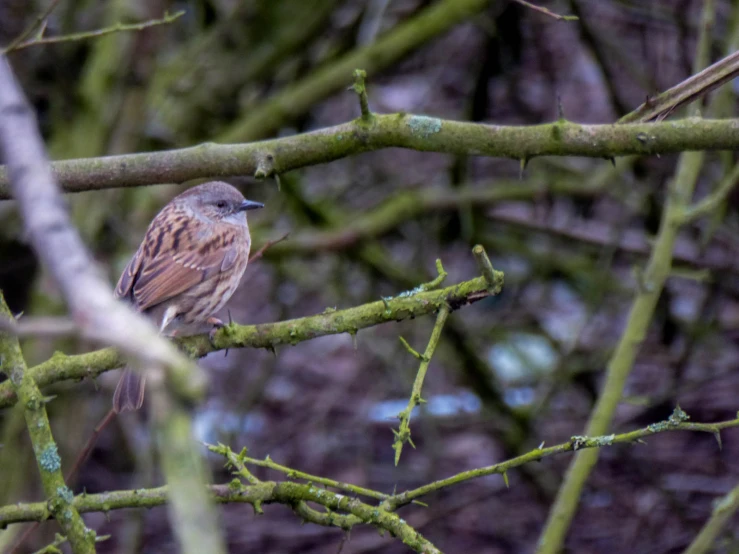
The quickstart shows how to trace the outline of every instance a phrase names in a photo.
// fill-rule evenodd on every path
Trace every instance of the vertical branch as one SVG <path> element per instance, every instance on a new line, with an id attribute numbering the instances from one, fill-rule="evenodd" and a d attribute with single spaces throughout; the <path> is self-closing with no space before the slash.
<path id="1" fill-rule="evenodd" d="M 689 207 L 704 157 L 704 152 L 686 152 L 681 155 L 675 177 L 668 189 L 667 199 L 660 223 L 658 234 L 645 270 L 637 275 L 637 293 L 630 310 L 626 325 L 618 344 L 608 363 L 605 382 L 585 430 L 585 436 L 607 435 L 613 416 L 622 396 L 626 381 L 630 374 L 639 349 L 645 338 L 659 298 L 672 266 L 673 249 L 681 226 L 685 219 L 684 214 Z M 570 465 L 557 495 L 538 543 L 537 554 L 554 554 L 560 551 L 578 505 L 585 484 L 598 459 L 599 449 L 580 451 Z M 706 0 L 704 7 L 702 34 L 708 34 L 713 8 L 713 0 Z M 703 64 L 707 63 L 705 48 L 700 48 L 696 56 Z M 703 36 L 698 44 L 705 44 Z"/>
<path id="2" fill-rule="evenodd" d="M 52 434 L 45 406 L 46 401 L 35 382 L 28 372 L 17 338 L 7 334 L 0 333 L 0 367 L 9 377 L 12 384 L 23 407 L 26 424 L 32 444 L 49 510 L 53 514 L 69 541 L 75 553 L 94 553 L 96 533 L 86 527 L 82 518 L 73 504 L 74 494 L 66 485 L 63 477 L 58 449 Z M 0 293 L 0 315 L 13 317 Z"/>
<path id="3" fill-rule="evenodd" d="M 424 402 L 421 392 L 426 373 L 432 357 L 440 338 L 443 327 L 450 312 L 449 306 L 445 303 L 439 310 L 433 330 L 423 356 L 411 348 L 405 340 L 400 337 L 404 345 L 416 358 L 420 359 L 420 365 L 412 389 L 407 407 L 399 415 L 400 423 L 398 431 L 393 430 L 395 438 L 393 445 L 395 452 L 395 466 L 398 464 L 404 443 L 408 442 L 413 446 L 409 424 L 412 411 L 416 406 Z"/>
<path id="4" fill-rule="evenodd" d="M 739 486 L 737 486 L 727 494 L 716 502 L 711 516 L 706 522 L 700 532 L 689 546 L 684 552 L 684 554 L 702 554 L 709 551 L 715 542 L 721 532 L 734 513 L 739 509 Z"/>

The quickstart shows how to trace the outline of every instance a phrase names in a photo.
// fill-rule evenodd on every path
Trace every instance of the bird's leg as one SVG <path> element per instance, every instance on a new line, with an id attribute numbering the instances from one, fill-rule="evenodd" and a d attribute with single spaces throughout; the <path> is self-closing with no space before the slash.
<path id="1" fill-rule="evenodd" d="M 213 325 L 213 327 L 208 334 L 209 339 L 212 346 L 216 348 L 215 341 L 215 336 L 217 331 L 226 325 L 221 320 L 212 316 L 206 319 L 206 323 Z"/>

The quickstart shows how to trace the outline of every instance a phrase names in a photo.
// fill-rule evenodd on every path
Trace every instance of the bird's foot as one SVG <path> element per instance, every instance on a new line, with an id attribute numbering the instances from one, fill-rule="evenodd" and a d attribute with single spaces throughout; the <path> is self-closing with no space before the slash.
<path id="1" fill-rule="evenodd" d="M 208 334 L 209 340 L 212 346 L 216 349 L 215 339 L 217 331 L 226 325 L 219 319 L 215 317 L 211 317 L 206 320 L 206 323 L 213 325 L 213 327 Z"/>

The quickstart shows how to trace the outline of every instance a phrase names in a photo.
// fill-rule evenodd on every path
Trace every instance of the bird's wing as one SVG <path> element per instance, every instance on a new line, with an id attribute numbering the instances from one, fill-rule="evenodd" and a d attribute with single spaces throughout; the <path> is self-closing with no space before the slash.
<path id="1" fill-rule="evenodd" d="M 231 268 L 237 259 L 239 232 L 237 228 L 228 227 L 224 233 L 213 232 L 210 224 L 191 216 L 175 206 L 169 205 L 152 222 L 138 250 L 122 274 L 116 289 L 116 296 L 130 299 L 138 310 L 143 311 L 186 291 L 220 272 Z"/>

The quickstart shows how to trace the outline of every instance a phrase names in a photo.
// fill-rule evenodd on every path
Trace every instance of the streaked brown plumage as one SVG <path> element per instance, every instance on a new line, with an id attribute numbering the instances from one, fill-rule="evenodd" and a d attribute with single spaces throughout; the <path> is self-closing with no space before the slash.
<path id="1" fill-rule="evenodd" d="M 202 330 L 204 324 L 212 324 L 214 329 L 223 324 L 212 315 L 224 306 L 236 289 L 247 266 L 251 242 L 245 211 L 263 207 L 260 203 L 245 200 L 242 194 L 228 183 L 210 182 L 192 188 L 176 197 L 166 205 L 152 221 L 140 246 L 121 276 L 116 289 L 116 295 L 129 301 L 136 309 L 152 318 L 163 334 L 171 336 L 191 334 Z M 113 400 L 113 409 L 117 412 L 139 409 L 143 401 L 144 379 L 127 368 L 119 381 Z"/>

